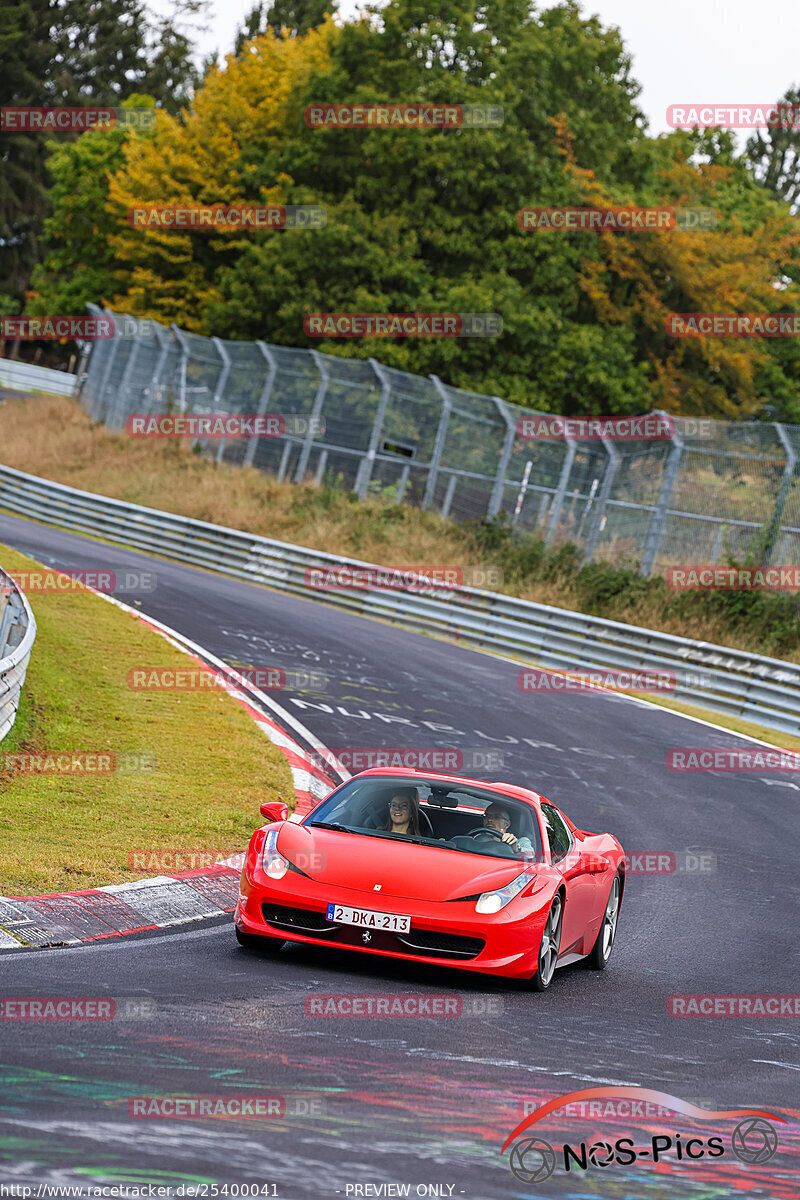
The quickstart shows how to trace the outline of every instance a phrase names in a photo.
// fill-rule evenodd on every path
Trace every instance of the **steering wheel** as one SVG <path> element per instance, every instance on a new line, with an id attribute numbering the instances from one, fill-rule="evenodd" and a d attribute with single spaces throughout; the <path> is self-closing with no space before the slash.
<path id="1" fill-rule="evenodd" d="M 501 842 L 503 841 L 503 835 L 498 831 L 487 826 L 481 826 L 470 830 L 465 836 L 477 837 L 479 835 L 489 835 Z"/>
<path id="2" fill-rule="evenodd" d="M 426 822 L 429 834 L 432 839 L 435 836 L 431 822 L 426 812 L 419 805 L 418 810 L 418 815 Z"/>

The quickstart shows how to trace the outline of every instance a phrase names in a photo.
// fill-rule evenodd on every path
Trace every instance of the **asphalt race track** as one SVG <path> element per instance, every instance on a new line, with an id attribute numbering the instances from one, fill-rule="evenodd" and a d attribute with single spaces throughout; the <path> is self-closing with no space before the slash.
<path id="1" fill-rule="evenodd" d="M 687 870 L 629 876 L 613 957 L 606 973 L 563 967 L 545 995 L 444 968 L 435 971 L 344 952 L 290 947 L 274 960 L 238 949 L 230 921 L 76 948 L 5 954 L 0 960 L 3 996 L 139 996 L 151 1002 L 138 1019 L 105 1023 L 0 1023 L 0 1180 L 6 1184 L 270 1184 L 283 1199 L 403 1194 L 384 1185 L 410 1185 L 408 1194 L 475 1198 L 585 1196 L 648 1198 L 797 1195 L 799 1154 L 797 1019 L 674 1018 L 666 1010 L 670 994 L 788 994 L 797 990 L 797 809 L 800 780 L 795 775 L 674 774 L 664 764 L 672 746 L 739 746 L 736 736 L 614 696 L 525 694 L 517 690 L 518 665 L 310 602 L 108 546 L 9 516 L 0 516 L 0 541 L 60 569 L 155 569 L 157 588 L 127 600 L 237 666 L 309 667 L 329 677 L 325 693 L 283 693 L 277 698 L 329 747 L 453 747 L 473 756 L 475 776 L 533 785 L 585 829 L 613 831 L 629 853 L 674 853 Z M 784 1115 L 778 1155 L 762 1165 L 744 1164 L 728 1150 L 722 1158 L 564 1171 L 530 1186 L 513 1177 L 500 1147 L 529 1105 L 579 1089 L 616 1083 L 655 1089 L 713 1109 L 758 1108 Z M 128 1116 L 127 1098 L 165 1093 L 213 1095 L 231 1093 L 285 1097 L 285 1112 L 268 1120 L 140 1120 Z M 306 1015 L 306 998 L 322 993 L 397 994 L 460 995 L 471 1014 L 455 1018 L 322 1018 Z M 533 1127 L 552 1143 L 631 1135 L 648 1145 L 653 1120 L 580 1120 Z M 687 1129 L 730 1137 L 731 1122 L 705 1129 L 695 1121 Z"/>

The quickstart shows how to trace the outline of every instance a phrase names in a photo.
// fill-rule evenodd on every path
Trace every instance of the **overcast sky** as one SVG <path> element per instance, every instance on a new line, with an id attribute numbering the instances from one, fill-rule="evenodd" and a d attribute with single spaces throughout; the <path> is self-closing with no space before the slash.
<path id="1" fill-rule="evenodd" d="M 688 102 L 717 103 L 758 103 L 775 101 L 792 85 L 800 82 L 800 0 L 584 0 L 582 7 L 587 14 L 597 14 L 605 26 L 618 25 L 633 60 L 633 74 L 643 88 L 639 103 L 649 119 L 652 134 L 667 131 L 665 111 L 669 104 Z M 199 40 L 202 55 L 218 50 L 221 58 L 232 50 L 235 32 L 252 5 L 252 0 L 212 0 L 208 32 Z M 352 16 L 363 6 L 356 0 L 342 0 L 341 15 Z M 151 0 L 151 6 L 161 12 L 169 8 L 169 0 Z"/>

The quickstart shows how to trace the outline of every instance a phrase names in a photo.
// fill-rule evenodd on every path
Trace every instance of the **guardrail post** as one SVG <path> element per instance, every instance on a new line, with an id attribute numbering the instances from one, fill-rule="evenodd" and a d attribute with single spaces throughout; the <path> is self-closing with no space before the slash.
<path id="1" fill-rule="evenodd" d="M 440 465 L 446 439 L 447 427 L 452 404 L 438 375 L 430 375 L 442 403 L 442 410 L 438 426 L 421 508 L 424 510 L 430 507 L 434 499 Z M 455 486 L 454 477 L 451 477 L 449 493 L 446 499 L 448 512 L 452 500 L 453 490 Z"/>
<path id="2" fill-rule="evenodd" d="M 497 407 L 506 425 L 505 437 L 486 514 L 487 519 L 492 519 L 499 511 L 502 505 L 506 473 L 510 459 L 516 435 L 516 422 L 509 412 L 506 404 L 497 396 L 491 397 Z"/>
<path id="3" fill-rule="evenodd" d="M 160 380 L 169 350 L 169 339 L 165 331 L 157 322 L 153 322 L 154 328 L 159 345 L 159 352 L 148 388 L 151 410 L 156 397 L 156 390 L 160 385 Z"/>
<path id="4" fill-rule="evenodd" d="M 98 345 L 98 340 L 79 341 L 81 348 L 81 355 L 77 370 L 78 384 L 76 396 L 86 410 L 86 404 L 84 398 L 84 388 L 89 378 L 96 356 L 94 355 L 95 349 Z M 86 309 L 92 317 L 103 316 L 103 309 L 91 302 L 87 302 Z M 91 413 L 91 396 L 89 402 L 89 410 Z M 111 354 L 111 347 L 108 347 L 108 353 Z"/>
<path id="5" fill-rule="evenodd" d="M 608 460 L 597 502 L 596 514 L 588 537 L 583 558 L 583 565 L 588 564 L 592 561 L 604 516 L 608 499 L 620 460 L 620 456 L 614 445 L 612 440 L 605 436 L 601 439 L 608 456 Z"/>
<path id="6" fill-rule="evenodd" d="M 309 428 L 302 445 L 294 478 L 295 482 L 303 482 L 307 470 L 313 443 L 315 439 L 315 423 L 319 422 L 329 381 L 329 372 L 318 351 L 309 349 L 308 353 L 312 356 L 321 378 L 314 400 L 309 420 Z"/>
<path id="7" fill-rule="evenodd" d="M 11 595 L 8 595 L 0 619 L 0 659 L 4 658 L 5 656 L 9 630 L 12 620 L 14 614 L 11 602 Z"/>
<path id="8" fill-rule="evenodd" d="M 273 356 L 263 341 L 257 341 L 256 344 L 268 365 L 266 380 L 259 399 L 256 415 L 260 417 L 266 413 L 278 367 Z M 242 465 L 252 466 L 258 438 L 254 435 L 249 440 Z"/>
<path id="9" fill-rule="evenodd" d="M 396 492 L 395 501 L 398 505 L 402 503 L 409 479 L 410 475 L 410 468 L 408 464 L 405 464 L 402 469 Z"/>
<path id="10" fill-rule="evenodd" d="M 75 397 L 83 404 L 83 390 L 88 374 L 88 367 L 92 351 L 97 342 L 88 340 L 82 341 L 78 340 L 80 351 L 78 362 L 76 366 L 76 389 L 74 393 Z"/>
<path id="11" fill-rule="evenodd" d="M 441 515 L 445 518 L 449 516 L 458 476 L 451 472 L 441 510 Z"/>
<path id="12" fill-rule="evenodd" d="M 223 397 L 231 367 L 231 358 L 220 339 L 212 336 L 212 341 L 222 361 L 222 367 L 219 374 L 212 399 L 212 410 L 217 413 L 219 403 Z M 216 457 L 218 463 L 222 461 L 227 438 L 221 438 Z"/>
<path id="13" fill-rule="evenodd" d="M 25 615 L 25 608 L 21 599 L 21 592 L 11 597 L 7 610 L 11 615 L 9 626 L 5 634 L 5 644 L 4 648 L 6 653 L 12 652 L 19 644 L 24 636 L 26 626 Z"/>
<path id="14" fill-rule="evenodd" d="M 667 511 L 684 448 L 684 442 L 674 427 L 671 437 L 671 445 L 655 511 L 648 532 L 640 573 L 641 577 L 648 577 L 652 572 L 661 541 L 666 520 Z M 655 410 L 657 415 L 666 415 L 659 410 Z"/>
<path id="15" fill-rule="evenodd" d="M 115 333 L 100 383 L 96 396 L 96 403 L 92 404 L 91 418 L 95 421 L 99 419 L 107 385 L 109 380 L 111 370 L 121 338 L 116 332 L 115 327 Z M 104 313 L 113 320 L 114 315 L 111 309 L 105 308 Z"/>
<path id="16" fill-rule="evenodd" d="M 321 487 L 329 452 L 328 449 L 323 449 L 320 454 L 314 479 L 315 484 L 317 487 Z"/>
<path id="17" fill-rule="evenodd" d="M 284 443 L 276 479 L 280 483 L 284 483 L 287 472 L 292 443 L 287 440 Z"/>
<path id="18" fill-rule="evenodd" d="M 564 437 L 566 444 L 566 451 L 554 497 L 545 541 L 547 546 L 551 546 L 555 538 L 577 447 L 575 439 L 569 436 L 564 431 Z M 562 432 L 564 429 L 564 425 L 562 420 Z"/>
<path id="19" fill-rule="evenodd" d="M 183 332 L 174 322 L 170 327 L 181 348 L 181 361 L 179 369 L 179 396 L 178 400 L 179 410 L 182 415 L 186 412 L 186 376 L 188 360 L 190 354 L 187 341 Z"/>
<path id="20" fill-rule="evenodd" d="M 105 423 L 110 429 L 124 427 L 126 422 L 125 405 L 126 390 L 137 358 L 141 343 L 140 327 L 138 319 L 132 318 L 137 321 L 137 331 L 122 375 L 114 402 L 110 407 Z"/>
<path id="21" fill-rule="evenodd" d="M 533 465 L 533 460 L 529 459 L 526 462 L 516 501 L 515 507 L 512 519 L 512 526 L 516 525 L 518 519 L 520 515 L 521 511 L 528 488 L 529 480 Z"/>
<path id="22" fill-rule="evenodd" d="M 231 368 L 231 358 L 220 339 L 212 336 L 211 340 L 221 359 L 222 365 L 217 381 L 212 399 L 212 408 L 216 412 L 220 401 L 223 397 L 224 391 Z"/>
<path id="23" fill-rule="evenodd" d="M 363 500 L 366 496 L 371 478 L 378 446 L 391 391 L 391 385 L 387 376 L 382 367 L 373 357 L 369 361 L 382 387 L 381 393 L 367 451 L 358 468 L 354 488 L 355 493 Z"/>
<path id="24" fill-rule="evenodd" d="M 782 518 L 797 463 L 797 456 L 784 427 L 781 423 L 773 423 L 786 453 L 787 459 L 771 519 L 766 534 L 761 560 L 763 567 L 768 565 L 779 533 Z"/>
<path id="25" fill-rule="evenodd" d="M 0 741 L 9 733 L 16 719 L 22 689 L 36 632 L 36 623 L 26 597 L 9 574 L 0 568 L 0 588 L 6 600 L 0 616 Z"/>

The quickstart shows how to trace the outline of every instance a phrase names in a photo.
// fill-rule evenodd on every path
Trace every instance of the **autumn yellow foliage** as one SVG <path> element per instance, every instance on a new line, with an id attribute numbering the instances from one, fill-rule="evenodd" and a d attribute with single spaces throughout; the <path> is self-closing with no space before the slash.
<path id="1" fill-rule="evenodd" d="M 159 110 L 154 137 L 128 140 L 123 168 L 111 177 L 107 206 L 118 231 L 109 238 L 126 289 L 112 303 L 116 310 L 202 332 L 205 303 L 218 294 L 210 281 L 221 264 L 235 259 L 242 233 L 133 226 L 127 220 L 130 208 L 148 205 L 280 204 L 290 202 L 291 175 L 277 169 L 269 181 L 257 177 L 256 166 L 247 163 L 247 146 L 258 146 L 260 156 L 273 147 L 277 159 L 289 133 L 303 123 L 303 93 L 312 75 L 329 67 L 332 43 L 341 31 L 330 20 L 301 38 L 259 37 L 248 43 L 239 58 L 229 55 L 223 69 L 212 68 L 190 111 L 184 110 L 179 119 Z"/>

